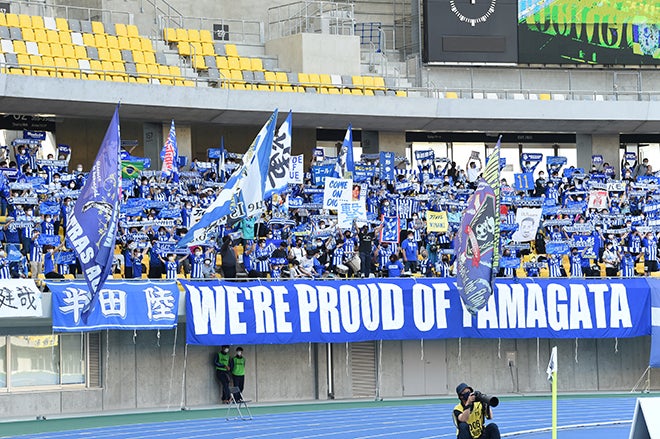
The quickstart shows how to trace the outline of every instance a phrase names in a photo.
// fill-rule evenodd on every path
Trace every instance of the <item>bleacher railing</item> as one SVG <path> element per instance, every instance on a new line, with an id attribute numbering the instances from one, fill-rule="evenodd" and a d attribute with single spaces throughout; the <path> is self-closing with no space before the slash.
<path id="1" fill-rule="evenodd" d="M 11 12 L 17 14 L 22 14 L 49 17 L 58 17 L 75 20 L 88 21 L 98 21 L 104 23 L 104 25 L 114 25 L 114 23 L 133 24 L 134 17 L 132 13 L 121 11 L 113 11 L 105 9 L 75 6 L 49 4 L 42 2 L 20 0 L 11 2 Z"/>
<path id="2" fill-rule="evenodd" d="M 355 29 L 354 7 L 352 3 L 339 3 L 327 1 L 307 0 L 298 2 L 286 4 L 274 7 L 268 9 L 268 39 L 275 39 L 302 33 L 318 33 L 336 35 L 354 35 Z"/>
<path id="3" fill-rule="evenodd" d="M 173 21 L 171 17 L 163 15 L 158 17 L 160 32 L 160 36 L 165 28 L 176 28 L 208 30 L 212 33 L 214 40 L 219 42 L 236 43 L 260 45 L 265 43 L 265 27 L 263 22 L 255 20 L 248 20 L 217 18 L 199 17 L 188 17 L 182 16 Z"/>

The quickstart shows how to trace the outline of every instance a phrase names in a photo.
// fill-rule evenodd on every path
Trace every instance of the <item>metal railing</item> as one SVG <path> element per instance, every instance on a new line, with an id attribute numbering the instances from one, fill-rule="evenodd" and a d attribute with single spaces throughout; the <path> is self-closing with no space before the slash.
<path id="1" fill-rule="evenodd" d="M 24 1 L 20 0 L 11 2 L 10 9 L 11 13 L 41 16 L 47 17 L 66 18 L 67 20 L 98 21 L 104 23 L 104 25 L 113 25 L 116 23 L 133 24 L 133 14 L 122 11 L 113 11 L 105 9 L 63 5 L 47 4 L 43 2 L 29 1 Z"/>
<path id="2" fill-rule="evenodd" d="M 175 19 L 166 15 L 158 16 L 159 27 L 161 36 L 164 28 L 177 28 L 207 30 L 211 32 L 215 41 L 260 45 L 265 43 L 265 27 L 263 22 L 255 20 L 247 20 L 203 17 L 188 17 L 182 16 Z"/>
<path id="3" fill-rule="evenodd" d="M 327 1 L 311 0 L 286 4 L 274 7 L 268 9 L 268 36 L 270 40 L 303 33 L 318 33 L 336 35 L 354 35 L 355 29 L 354 7 L 352 3 L 339 3 Z"/>

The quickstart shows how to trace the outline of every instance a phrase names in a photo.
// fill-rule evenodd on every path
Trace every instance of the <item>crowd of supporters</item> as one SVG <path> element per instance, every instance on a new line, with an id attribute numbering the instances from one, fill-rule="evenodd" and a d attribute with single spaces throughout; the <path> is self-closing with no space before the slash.
<path id="1" fill-rule="evenodd" d="M 337 212 L 322 210 L 322 181 L 308 168 L 303 184 L 293 185 L 267 202 L 261 218 L 246 218 L 219 231 L 218 239 L 180 249 L 176 244 L 195 220 L 216 198 L 228 176 L 240 164 L 240 155 L 226 160 L 192 161 L 176 181 L 164 180 L 158 171 L 136 171 L 123 179 L 121 214 L 113 272 L 115 277 L 136 278 L 216 277 L 239 278 L 283 278 L 437 276 L 454 276 L 454 235 L 459 232 L 461 213 L 475 187 L 483 165 L 477 155 L 470 158 L 464 169 L 447 159 L 421 161 L 416 169 L 399 163 L 394 181 L 381 179 L 377 167 L 357 164 L 376 171 L 355 180 L 354 197 L 363 203 L 367 215 L 346 228 L 337 227 Z M 647 161 L 623 160 L 619 177 L 608 163 L 596 164 L 588 170 L 548 165 L 545 171 L 521 162 L 523 169 L 534 176 L 532 185 L 514 188 L 505 179 L 501 181 L 501 260 L 499 276 L 560 277 L 649 275 L 658 271 L 658 240 L 660 236 L 660 181 Z M 61 147 L 59 157 L 36 160 L 38 148 L 20 145 L 4 148 L 0 168 L 0 242 L 0 278 L 72 277 L 80 273 L 78 262 L 64 239 L 68 215 L 86 178 L 81 165 L 69 170 L 69 150 Z M 445 229 L 428 231 L 427 212 L 443 213 L 446 223 Z M 540 213 L 538 218 L 520 216 L 521 208 Z"/>

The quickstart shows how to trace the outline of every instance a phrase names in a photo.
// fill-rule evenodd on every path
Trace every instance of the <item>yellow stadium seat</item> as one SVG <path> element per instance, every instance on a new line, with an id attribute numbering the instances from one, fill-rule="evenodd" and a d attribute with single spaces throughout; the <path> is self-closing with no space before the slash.
<path id="1" fill-rule="evenodd" d="M 379 76 L 375 76 L 374 79 L 374 89 L 381 90 L 385 90 L 385 83 L 384 78 Z"/>
<path id="2" fill-rule="evenodd" d="M 133 51 L 132 53 L 133 57 L 133 61 L 137 64 L 144 64 L 144 55 L 142 51 Z"/>
<path id="3" fill-rule="evenodd" d="M 30 55 L 26 54 L 17 54 L 17 61 L 18 63 L 21 67 L 29 69 L 31 63 L 30 59 Z"/>
<path id="4" fill-rule="evenodd" d="M 69 32 L 70 30 L 67 19 L 59 17 L 55 19 L 57 29 L 61 32 Z"/>
<path id="5" fill-rule="evenodd" d="M 25 14 L 21 14 L 18 16 L 19 22 L 19 27 L 24 28 L 32 28 L 32 23 L 31 16 Z"/>
<path id="6" fill-rule="evenodd" d="M 143 55 L 145 64 L 154 65 L 156 64 L 156 60 L 155 55 L 153 52 L 143 52 Z"/>
<path id="7" fill-rule="evenodd" d="M 58 32 L 54 30 L 50 29 L 46 30 L 46 38 L 48 42 L 52 44 L 55 43 L 59 44 L 60 43 L 60 39 L 59 34 Z"/>
<path id="8" fill-rule="evenodd" d="M 127 32 L 129 37 L 139 37 L 139 31 L 136 25 L 132 24 L 128 24 L 130 25 L 126 25 L 126 30 Z"/>
<path id="9" fill-rule="evenodd" d="M 250 70 L 257 71 L 264 71 L 262 59 L 260 58 L 251 58 L 251 66 Z"/>
<path id="10" fill-rule="evenodd" d="M 157 66 L 158 72 L 158 76 L 159 78 L 164 77 L 166 78 L 170 76 L 170 74 L 169 67 L 165 65 L 159 65 Z"/>
<path id="11" fill-rule="evenodd" d="M 112 64 L 113 68 L 112 69 L 113 71 L 118 72 L 124 73 L 125 71 L 125 66 L 123 62 L 119 61 L 113 61 Z"/>
<path id="12" fill-rule="evenodd" d="M 229 69 L 229 66 L 227 58 L 224 56 L 216 56 L 216 65 L 218 69 Z"/>
<path id="13" fill-rule="evenodd" d="M 36 15 L 31 17 L 31 27 L 34 29 L 44 29 L 45 27 L 44 20 L 42 16 L 36 16 Z"/>
<path id="14" fill-rule="evenodd" d="M 374 90 L 370 89 L 366 89 L 363 91 L 365 96 L 374 96 Z"/>
<path id="15" fill-rule="evenodd" d="M 209 43 L 213 44 L 213 38 L 211 32 L 208 30 L 201 30 L 199 31 L 200 37 L 200 41 L 203 43 Z"/>
<path id="16" fill-rule="evenodd" d="M 208 68 L 205 62 L 204 56 L 198 55 L 197 55 L 193 57 L 192 62 L 192 67 L 198 70 L 204 70 L 208 69 Z"/>
<path id="17" fill-rule="evenodd" d="M 153 65 L 147 65 L 147 71 L 150 76 L 154 77 L 158 77 L 159 75 L 159 66 Z"/>
<path id="18" fill-rule="evenodd" d="M 109 47 L 108 46 L 105 34 L 94 34 L 95 46 L 99 48 L 105 47 Z"/>
<path id="19" fill-rule="evenodd" d="M 458 94 L 457 92 L 449 91 L 450 92 L 445 92 L 445 98 L 450 99 L 456 99 L 458 98 Z"/>
<path id="20" fill-rule="evenodd" d="M 148 75 L 148 68 L 146 64 L 141 63 L 137 63 L 135 64 L 136 68 L 136 72 L 140 75 L 144 76 Z"/>
<path id="21" fill-rule="evenodd" d="M 6 22 L 7 27 L 21 27 L 20 24 L 19 19 L 17 14 L 10 13 L 6 13 L 8 14 L 5 14 Z"/>
<path id="22" fill-rule="evenodd" d="M 240 70 L 251 70 L 251 59 L 249 58 L 241 57 L 243 58 L 239 58 L 239 66 Z"/>
<path id="23" fill-rule="evenodd" d="M 163 31 L 163 37 L 166 42 L 178 42 L 176 30 L 173 28 L 165 28 Z"/>
<path id="24" fill-rule="evenodd" d="M 364 94 L 362 90 L 363 89 L 351 89 L 351 94 L 354 95 L 362 95 Z"/>
<path id="25" fill-rule="evenodd" d="M 68 70 L 75 73 L 79 73 L 79 68 L 77 60 L 73 59 L 69 58 L 71 59 L 66 59 L 66 66 Z M 78 78 L 79 76 L 80 75 L 76 76 Z"/>
<path id="26" fill-rule="evenodd" d="M 30 57 L 30 63 L 33 67 L 38 66 L 42 66 L 42 56 L 32 55 Z"/>
<path id="27" fill-rule="evenodd" d="M 201 55 L 206 56 L 214 56 L 215 54 L 214 48 L 213 44 L 205 42 L 201 43 L 200 42 L 202 51 Z"/>
<path id="28" fill-rule="evenodd" d="M 354 75 L 353 77 L 352 75 L 352 81 L 353 87 L 359 88 L 364 86 L 363 77 L 358 75 Z"/>
<path id="29" fill-rule="evenodd" d="M 277 78 L 275 72 L 269 71 L 265 71 L 264 75 L 265 77 L 265 81 L 269 83 L 271 85 L 275 85 L 277 82 Z"/>
<path id="30" fill-rule="evenodd" d="M 181 76 L 181 72 L 179 67 L 177 66 L 169 66 L 169 74 L 170 76 L 179 77 Z"/>
<path id="31" fill-rule="evenodd" d="M 220 77 L 227 80 L 231 78 L 231 71 L 228 69 L 219 69 Z"/>
<path id="32" fill-rule="evenodd" d="M 186 32 L 188 32 L 188 40 L 191 42 L 200 42 L 200 39 L 199 30 L 195 29 L 190 29 Z"/>
<path id="33" fill-rule="evenodd" d="M 0 26 L 7 26 L 6 15 L 5 13 L 0 13 Z"/>
<path id="34" fill-rule="evenodd" d="M 149 38 L 143 37 L 140 38 L 141 43 L 141 47 L 143 51 L 147 52 L 156 52 L 154 51 L 152 42 Z"/>
<path id="35" fill-rule="evenodd" d="M 331 78 L 329 74 L 319 74 L 319 83 L 325 85 L 333 85 L 332 82 Z"/>
<path id="36" fill-rule="evenodd" d="M 227 57 L 228 67 L 229 69 L 234 70 L 240 70 L 240 61 L 238 57 Z"/>
<path id="37" fill-rule="evenodd" d="M 33 40 L 39 42 L 48 42 L 48 37 L 45 29 L 37 29 L 33 31 Z M 25 36 L 30 34 L 24 30 L 23 35 L 24 39 L 30 39 Z"/>
<path id="38" fill-rule="evenodd" d="M 188 41 L 188 34 L 186 30 L 185 29 L 177 28 L 176 31 L 176 41 L 179 42 L 184 42 Z"/>
<path id="39" fill-rule="evenodd" d="M 179 55 L 184 56 L 190 56 L 192 52 L 192 45 L 186 41 L 182 41 L 177 43 L 177 47 Z"/>
<path id="40" fill-rule="evenodd" d="M 74 46 L 75 57 L 78 59 L 87 59 L 87 55 L 86 48 L 85 46 L 74 45 L 73 48 Z"/>
<path id="41" fill-rule="evenodd" d="M 43 56 L 51 56 L 50 45 L 46 42 L 38 42 L 38 47 L 39 53 Z"/>
<path id="42" fill-rule="evenodd" d="M 103 60 L 109 61 L 110 59 L 110 53 L 109 49 L 102 47 L 103 48 L 98 48 L 98 56 L 100 60 L 105 61 Z"/>
<path id="43" fill-rule="evenodd" d="M 91 34 L 85 33 L 81 36 L 83 36 L 83 41 L 84 45 L 94 47 L 96 46 L 96 41 L 94 35 L 95 34 Z"/>
<path id="44" fill-rule="evenodd" d="M 128 35 L 126 25 L 122 23 L 115 23 L 115 34 L 118 36 L 123 36 L 127 37 Z"/>
<path id="45" fill-rule="evenodd" d="M 542 93 L 540 94 L 539 95 L 539 100 L 549 100 L 551 99 L 551 95 L 548 93 Z"/>
<path id="46" fill-rule="evenodd" d="M 142 44 L 140 39 L 138 38 L 130 38 L 126 37 L 128 38 L 129 46 L 131 50 L 137 50 L 142 51 Z"/>
<path id="47" fill-rule="evenodd" d="M 363 86 L 368 89 L 373 89 L 374 87 L 374 80 L 372 76 L 363 76 L 362 78 L 363 82 Z"/>
<path id="48" fill-rule="evenodd" d="M 59 42 L 62 44 L 72 44 L 71 34 L 68 32 L 59 32 Z"/>
<path id="49" fill-rule="evenodd" d="M 28 41 L 38 41 L 35 36 L 35 30 L 30 28 L 26 28 L 28 29 L 22 29 L 22 34 L 23 40 Z"/>
<path id="50" fill-rule="evenodd" d="M 118 49 L 109 49 L 110 59 L 111 61 L 116 62 L 123 62 L 123 59 L 121 55 L 121 51 Z"/>
<path id="51" fill-rule="evenodd" d="M 397 90 L 395 93 L 397 97 L 407 97 L 407 92 L 404 90 Z"/>
<path id="52" fill-rule="evenodd" d="M 59 72 L 65 71 L 67 70 L 67 66 L 66 61 L 64 58 L 60 57 L 53 57 L 56 69 Z"/>
<path id="53" fill-rule="evenodd" d="M 73 59 L 76 58 L 74 47 L 71 45 L 62 45 L 62 54 L 65 58 L 69 58 Z"/>
<path id="54" fill-rule="evenodd" d="M 121 36 L 117 37 L 117 43 L 118 47 L 116 47 L 120 50 L 131 50 L 131 47 L 129 39 L 127 36 Z"/>
<path id="55" fill-rule="evenodd" d="M 14 52 L 17 54 L 28 54 L 26 46 L 25 41 L 21 40 L 14 40 L 13 43 Z"/>
<path id="56" fill-rule="evenodd" d="M 118 41 L 117 37 L 112 35 L 107 35 L 106 38 L 107 47 L 111 49 L 116 49 L 120 46 L 118 46 Z"/>
<path id="57" fill-rule="evenodd" d="M 305 86 L 310 85 L 309 75 L 306 73 L 298 73 L 298 82 L 301 84 Z"/>
<path id="58" fill-rule="evenodd" d="M 310 85 L 317 87 L 321 84 L 320 75 L 315 73 L 312 73 L 307 76 L 309 76 L 309 80 L 308 82 L 312 84 Z"/>
<path id="59" fill-rule="evenodd" d="M 242 83 L 246 82 L 243 79 L 242 72 L 239 70 L 230 70 L 230 80 L 234 83 Z"/>
<path id="60" fill-rule="evenodd" d="M 236 45 L 232 44 L 225 44 L 225 53 L 227 57 L 234 57 L 238 58 L 239 57 Z"/>
<path id="61" fill-rule="evenodd" d="M 91 24 L 93 33 L 98 34 L 105 34 L 104 26 L 102 22 L 96 21 L 92 21 Z"/>
<path id="62" fill-rule="evenodd" d="M 276 79 L 276 81 L 278 85 L 288 85 L 288 78 L 286 73 L 284 72 L 277 72 L 275 73 Z"/>

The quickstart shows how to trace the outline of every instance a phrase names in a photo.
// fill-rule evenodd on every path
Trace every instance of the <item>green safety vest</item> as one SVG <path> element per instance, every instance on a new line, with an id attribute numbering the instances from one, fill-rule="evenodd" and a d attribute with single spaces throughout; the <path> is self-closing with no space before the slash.
<path id="1" fill-rule="evenodd" d="M 226 354 L 220 352 L 216 355 L 218 355 L 217 363 L 225 367 L 223 368 L 216 366 L 216 370 L 225 370 L 226 372 L 228 365 L 229 367 L 229 361 L 230 357 L 228 353 Z"/>
<path id="2" fill-rule="evenodd" d="M 245 374 L 245 358 L 236 356 L 234 357 L 233 358 L 233 365 L 232 374 L 238 376 L 244 376 Z"/>

